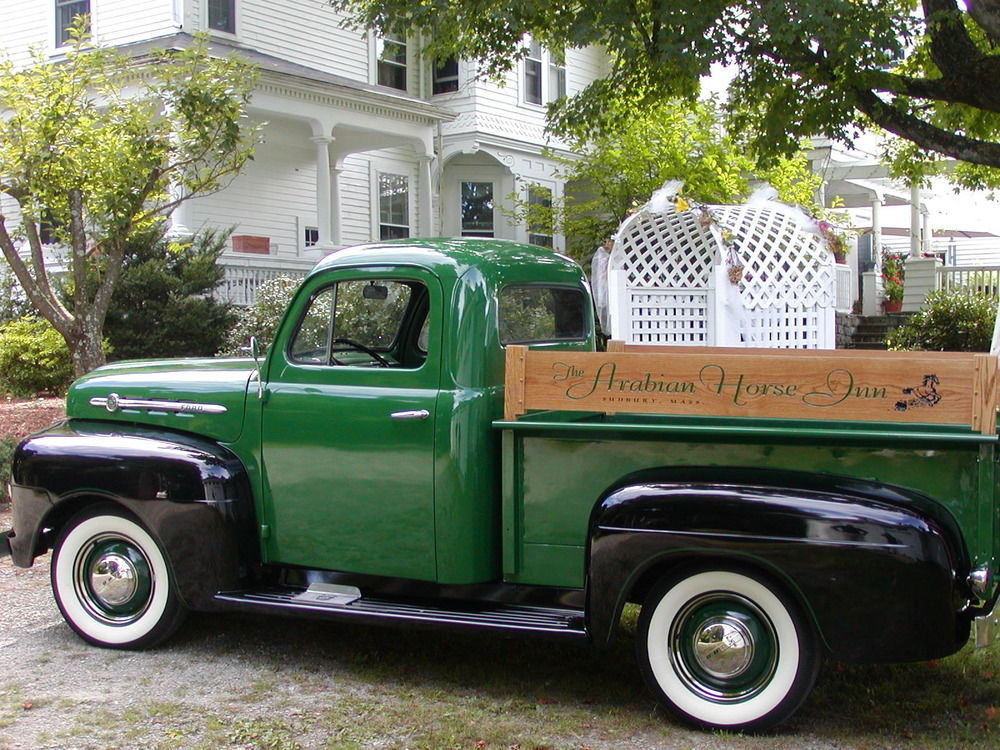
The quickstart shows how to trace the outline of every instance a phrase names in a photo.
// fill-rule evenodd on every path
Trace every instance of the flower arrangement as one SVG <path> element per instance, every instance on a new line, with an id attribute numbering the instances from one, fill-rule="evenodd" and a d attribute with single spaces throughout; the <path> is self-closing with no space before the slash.
<path id="1" fill-rule="evenodd" d="M 840 263 L 844 262 L 849 251 L 848 244 L 845 235 L 838 231 L 830 222 L 824 221 L 819 221 L 818 224 L 820 234 L 826 246 L 835 257 L 836 262 Z"/>
<path id="2" fill-rule="evenodd" d="M 885 252 L 882 255 L 882 278 L 884 299 L 888 302 L 901 302 L 903 298 L 905 272 L 904 267 L 903 256 Z"/>

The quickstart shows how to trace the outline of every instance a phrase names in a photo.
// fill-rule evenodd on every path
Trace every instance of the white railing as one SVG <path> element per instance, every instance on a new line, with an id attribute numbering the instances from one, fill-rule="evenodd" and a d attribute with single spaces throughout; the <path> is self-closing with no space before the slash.
<path id="1" fill-rule="evenodd" d="M 855 275 L 851 266 L 844 264 L 834 264 L 835 274 L 835 291 L 836 295 L 835 310 L 840 313 L 851 313 L 857 296 L 854 291 L 854 281 Z"/>
<path id="2" fill-rule="evenodd" d="M 970 291 L 982 292 L 1000 300 L 1000 266 L 978 266 L 948 267 L 937 268 L 938 288 L 943 289 L 964 289 Z"/>
<path id="3" fill-rule="evenodd" d="M 215 298 L 241 307 L 253 305 L 256 300 L 258 290 L 263 283 L 279 276 L 288 276 L 294 278 L 302 278 L 315 264 L 315 260 L 290 258 L 278 258 L 271 256 L 239 256 L 227 255 L 220 258 L 218 262 L 226 271 L 222 282 L 214 293 Z"/>

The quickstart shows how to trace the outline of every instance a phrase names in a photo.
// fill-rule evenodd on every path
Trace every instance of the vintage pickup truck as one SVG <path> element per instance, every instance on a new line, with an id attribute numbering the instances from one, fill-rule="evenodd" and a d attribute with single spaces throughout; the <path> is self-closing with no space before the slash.
<path id="1" fill-rule="evenodd" d="M 972 622 L 986 624 L 997 596 L 996 358 L 990 355 L 635 348 L 612 342 L 607 352 L 596 352 L 592 307 L 585 276 L 571 260 L 539 248 L 486 239 L 404 240 L 339 251 L 320 262 L 299 287 L 265 356 L 244 359 L 118 363 L 98 369 L 71 386 L 66 420 L 20 443 L 12 465 L 13 530 L 3 538 L 16 565 L 27 566 L 50 548 L 53 594 L 67 622 L 86 642 L 116 648 L 149 648 L 172 634 L 187 610 L 238 610 L 455 628 L 478 628 L 607 644 L 628 602 L 641 604 L 635 645 L 640 668 L 657 699 L 681 718 L 704 726 L 760 730 L 787 719 L 807 697 L 823 657 L 860 662 L 925 660 L 953 653 L 968 640 Z"/>

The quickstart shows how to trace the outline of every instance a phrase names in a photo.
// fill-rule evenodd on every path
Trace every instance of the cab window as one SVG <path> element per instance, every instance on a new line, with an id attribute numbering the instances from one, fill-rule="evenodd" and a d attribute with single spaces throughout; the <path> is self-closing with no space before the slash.
<path id="1" fill-rule="evenodd" d="M 580 289 L 565 287 L 552 287 L 537 285 L 509 286 L 502 289 L 499 298 L 499 319 L 501 343 L 505 345 L 568 341 L 578 341 L 584 339 L 587 332 L 585 310 L 587 298 Z"/>
<path id="2" fill-rule="evenodd" d="M 290 359 L 296 363 L 335 366 L 388 367 L 419 367 L 426 355 L 426 350 L 420 348 L 417 338 L 427 318 L 427 289 L 418 282 L 387 279 L 342 280 L 314 294 L 292 340 L 289 350 Z"/>

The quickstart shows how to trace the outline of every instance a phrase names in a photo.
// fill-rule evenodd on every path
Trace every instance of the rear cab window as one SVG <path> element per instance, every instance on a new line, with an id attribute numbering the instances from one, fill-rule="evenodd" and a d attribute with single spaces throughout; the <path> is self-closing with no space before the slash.
<path id="1" fill-rule="evenodd" d="M 536 285 L 513 285 L 502 288 L 499 295 L 499 327 L 501 344 L 528 344 L 584 341 L 588 333 L 586 309 L 588 298 L 582 290 L 576 287 Z"/>

